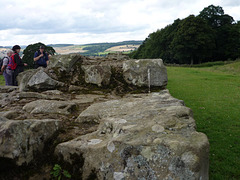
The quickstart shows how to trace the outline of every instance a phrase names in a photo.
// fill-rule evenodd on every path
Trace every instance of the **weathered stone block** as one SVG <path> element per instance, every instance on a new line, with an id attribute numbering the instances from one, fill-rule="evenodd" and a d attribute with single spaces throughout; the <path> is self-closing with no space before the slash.
<path id="1" fill-rule="evenodd" d="M 74 102 L 66 101 L 48 100 L 37 100 L 26 104 L 22 109 L 32 114 L 40 114 L 38 113 L 45 114 L 64 114 L 66 115 L 71 113 L 75 111 L 73 110 L 76 110 L 77 106 Z"/>
<path id="2" fill-rule="evenodd" d="M 22 73 L 21 72 L 18 78 L 18 81 L 20 89 L 20 91 L 37 90 L 35 91 L 44 90 L 52 90 L 56 88 L 63 87 L 64 85 L 64 83 L 58 81 L 53 79 L 45 72 L 43 68 L 39 68 L 35 70 L 29 70 Z"/>
<path id="3" fill-rule="evenodd" d="M 109 85 L 111 76 L 111 67 L 107 65 L 83 65 L 82 68 L 85 74 L 85 82 L 88 83 L 95 84 L 99 86 L 105 85 Z"/>
<path id="4" fill-rule="evenodd" d="M 149 85 L 149 79 L 150 81 L 150 86 L 166 87 L 168 79 L 167 78 L 167 71 L 161 59 L 144 59 L 136 60 L 130 59 L 132 60 L 124 61 L 123 66 L 123 75 L 126 82 L 140 87 Z"/>
<path id="5" fill-rule="evenodd" d="M 0 157 L 8 159 L 14 161 L 16 165 L 21 165 L 25 163 L 28 164 L 34 159 L 34 154 L 41 153 L 44 147 L 44 143 L 61 127 L 61 121 L 57 120 L 50 119 L 38 120 L 2 120 L 2 117 L 0 120 Z"/>
<path id="6" fill-rule="evenodd" d="M 172 97 L 166 89 L 158 93 L 129 95 L 122 99 L 93 104 L 80 114 L 77 120 L 79 122 L 92 122 L 99 123 L 98 130 L 90 134 L 85 135 L 64 143 L 59 144 L 54 153 L 70 164 L 74 162 L 74 157 L 84 158 L 84 164 L 79 165 L 81 173 L 83 173 L 83 179 L 86 179 L 94 171 L 99 179 L 152 179 L 193 179 L 208 179 L 209 155 L 209 143 L 205 134 L 196 132 L 195 125 L 191 109 L 184 106 L 183 102 Z"/>

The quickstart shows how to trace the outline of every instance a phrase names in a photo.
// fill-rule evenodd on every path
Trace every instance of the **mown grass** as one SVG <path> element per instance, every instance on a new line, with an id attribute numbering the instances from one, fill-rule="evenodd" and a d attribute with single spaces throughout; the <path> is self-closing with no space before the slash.
<path id="1" fill-rule="evenodd" d="M 168 77 L 169 79 L 168 88 L 174 97 L 184 100 L 185 104 L 193 110 L 197 126 L 197 130 L 204 133 L 208 136 L 210 144 L 210 179 L 217 180 L 221 180 L 240 179 L 240 114 L 239 110 L 240 106 L 240 70 L 238 64 L 238 62 L 232 64 L 208 68 L 197 68 L 175 67 L 168 67 Z M 237 71 L 239 75 L 235 75 Z M 229 67 L 234 68 L 229 70 Z"/>

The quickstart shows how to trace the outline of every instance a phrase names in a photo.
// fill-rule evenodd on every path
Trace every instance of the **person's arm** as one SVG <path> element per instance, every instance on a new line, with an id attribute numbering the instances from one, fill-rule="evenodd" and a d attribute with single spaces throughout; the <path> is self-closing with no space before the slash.
<path id="1" fill-rule="evenodd" d="M 48 66 L 49 63 L 49 56 L 46 52 L 46 62 Z"/>
<path id="2" fill-rule="evenodd" d="M 6 68 L 8 63 L 8 59 L 4 57 L 3 62 L 3 64 L 1 68 L 1 72 L 5 72 L 4 71 Z"/>
<path id="3" fill-rule="evenodd" d="M 7 66 L 3 65 L 1 68 L 1 72 L 5 72 L 3 71 L 5 70 Z"/>
<path id="4" fill-rule="evenodd" d="M 38 61 L 43 55 L 42 52 L 38 57 L 37 55 L 39 54 L 35 53 L 34 57 L 34 61 Z"/>

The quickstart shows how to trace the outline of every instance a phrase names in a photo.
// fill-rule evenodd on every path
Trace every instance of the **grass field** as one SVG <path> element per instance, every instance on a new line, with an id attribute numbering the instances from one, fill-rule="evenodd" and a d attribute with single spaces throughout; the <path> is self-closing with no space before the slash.
<path id="1" fill-rule="evenodd" d="M 110 48 L 104 51 L 117 52 L 127 52 L 132 50 L 136 50 L 140 45 L 123 45 L 119 46 L 115 46 Z"/>
<path id="2" fill-rule="evenodd" d="M 240 113 L 239 111 L 240 105 L 240 62 L 222 66 L 207 68 L 195 68 L 173 67 L 168 67 L 168 77 L 169 79 L 168 88 L 174 97 L 184 100 L 185 104 L 193 110 L 197 126 L 197 130 L 204 133 L 208 136 L 210 144 L 210 179 L 215 180 L 221 180 L 240 179 Z M 238 73 L 239 75 L 233 75 Z"/>
<path id="3" fill-rule="evenodd" d="M 4 76 L 2 75 L 0 75 L 0 85 L 5 85 Z"/>
<path id="4" fill-rule="evenodd" d="M 208 136 L 210 143 L 210 179 L 215 180 L 223 180 L 240 179 L 240 99 L 240 61 L 234 63 L 225 65 L 199 68 L 175 67 L 168 67 L 168 74 L 169 82 L 167 87 L 172 95 L 177 98 L 184 100 L 185 104 L 193 110 L 197 126 L 197 130 L 204 133 Z M 3 76 L 0 76 L 0 82 L 3 86 Z"/>
<path id="5" fill-rule="evenodd" d="M 56 47 L 54 48 L 57 53 L 59 54 L 63 54 L 76 53 L 82 53 L 87 51 L 82 49 L 86 46 L 81 46 L 75 45 L 73 46 L 60 47 Z"/>

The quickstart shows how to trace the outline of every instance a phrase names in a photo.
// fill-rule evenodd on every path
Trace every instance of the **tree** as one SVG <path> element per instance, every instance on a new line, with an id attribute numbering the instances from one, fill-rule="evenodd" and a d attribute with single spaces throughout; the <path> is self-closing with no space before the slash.
<path id="1" fill-rule="evenodd" d="M 211 5 L 205 8 L 200 12 L 199 17 L 201 17 L 201 18 L 206 20 L 208 23 L 210 25 L 215 28 L 216 27 L 220 26 L 220 21 L 219 16 L 220 18 L 223 14 L 224 16 L 224 11 L 222 7 L 218 6 Z"/>
<path id="2" fill-rule="evenodd" d="M 164 28 L 150 34 L 149 35 L 143 42 L 141 46 L 135 51 L 134 51 L 129 55 L 133 58 L 139 59 L 140 58 L 163 58 L 166 63 L 178 63 L 173 57 L 173 56 L 170 45 L 175 33 L 176 33 L 179 24 L 181 20 L 177 19 L 178 20 L 175 20 L 173 24 L 169 25 Z"/>
<path id="3" fill-rule="evenodd" d="M 180 63 L 187 63 L 189 64 L 200 63 L 207 58 L 211 57 L 213 49 L 215 48 L 214 36 L 214 32 L 211 27 L 209 27 L 205 21 L 199 17 L 195 17 L 194 15 L 190 15 L 190 16 L 184 19 L 181 23 L 177 31 L 171 44 L 171 45 L 175 59 L 179 59 Z"/>
<path id="4" fill-rule="evenodd" d="M 233 17 L 230 16 L 224 13 L 223 7 L 211 5 L 206 8 L 205 8 L 200 12 L 199 17 L 200 17 L 206 21 L 215 31 L 215 37 L 216 47 L 214 51 L 212 59 L 215 60 L 221 60 L 234 59 L 238 57 L 239 55 L 238 51 L 239 43 L 239 31 L 237 31 L 237 27 L 235 25 Z"/>
<path id="5" fill-rule="evenodd" d="M 233 60 L 239 57 L 240 57 L 240 32 L 237 26 L 237 24 L 234 24 L 230 25 L 225 25 L 218 29 L 217 34 L 216 47 L 217 45 L 216 53 L 214 54 L 214 58 L 217 60 L 224 60 L 233 59 Z"/>
<path id="6" fill-rule="evenodd" d="M 235 59 L 240 56 L 240 22 L 236 23 L 231 15 L 224 14 L 223 7 L 211 5 L 202 10 L 198 16 L 191 15 L 183 20 L 178 19 L 174 21 L 174 23 L 169 25 L 164 28 L 152 33 L 144 40 L 142 45 L 135 51 L 134 51 L 129 55 L 133 58 L 162 58 L 165 63 L 179 63 L 192 64 L 210 61 L 215 61 L 231 59 Z"/>
<path id="7" fill-rule="evenodd" d="M 239 20 L 236 24 L 238 30 L 240 33 L 240 22 Z"/>
<path id="8" fill-rule="evenodd" d="M 33 68 L 34 66 L 34 55 L 36 51 L 38 51 L 40 46 L 44 46 L 45 48 L 45 50 L 48 54 L 53 55 L 55 54 L 55 50 L 51 46 L 47 46 L 44 44 L 40 42 L 39 43 L 31 44 L 26 47 L 23 52 L 24 56 L 23 57 L 23 61 L 27 63 L 29 68 Z"/>

